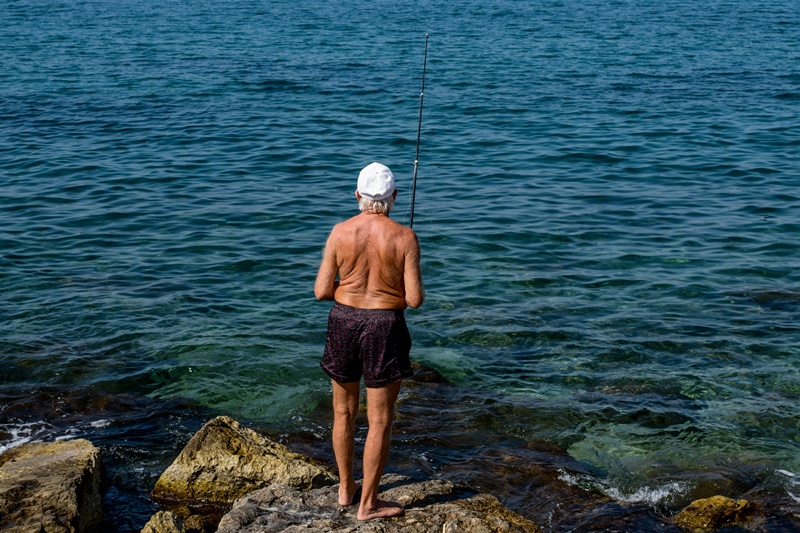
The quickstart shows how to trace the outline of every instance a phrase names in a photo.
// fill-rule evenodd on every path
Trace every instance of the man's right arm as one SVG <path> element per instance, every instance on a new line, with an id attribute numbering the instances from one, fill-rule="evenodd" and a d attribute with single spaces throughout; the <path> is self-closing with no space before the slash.
<path id="1" fill-rule="evenodd" d="M 333 231 L 330 237 L 329 237 L 323 252 L 323 257 L 316 280 L 314 289 L 315 295 L 318 300 L 333 300 L 338 283 L 336 279 L 338 272 L 338 268 L 335 251 L 332 241 L 333 235 Z"/>
<path id="2" fill-rule="evenodd" d="M 404 265 L 405 300 L 407 305 L 413 308 L 417 308 L 423 304 L 425 296 L 421 274 L 420 261 L 420 249 L 418 239 L 415 233 L 412 230 L 412 235 L 407 246 L 407 250 Z"/>

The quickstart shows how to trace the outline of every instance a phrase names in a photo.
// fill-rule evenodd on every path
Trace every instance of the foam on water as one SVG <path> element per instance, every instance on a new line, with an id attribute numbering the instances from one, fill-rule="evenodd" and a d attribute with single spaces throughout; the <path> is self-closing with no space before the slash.
<path id="1" fill-rule="evenodd" d="M 0 425 L 0 431 L 7 434 L 2 440 L 0 444 L 0 454 L 8 450 L 27 443 L 41 440 L 43 435 L 47 434 L 50 425 L 42 421 L 38 422 L 26 422 L 6 424 Z"/>
<path id="2" fill-rule="evenodd" d="M 800 475 L 786 470 L 779 469 L 775 471 L 784 478 L 787 493 L 792 500 L 800 505 Z"/>
<path id="3" fill-rule="evenodd" d="M 683 497 L 690 490 L 687 482 L 670 482 L 660 486 L 652 487 L 639 487 L 632 489 L 624 489 L 606 480 L 601 480 L 588 476 L 571 473 L 562 470 L 559 475 L 559 479 L 577 487 L 599 491 L 617 501 L 627 503 L 646 503 L 656 507 Z"/>

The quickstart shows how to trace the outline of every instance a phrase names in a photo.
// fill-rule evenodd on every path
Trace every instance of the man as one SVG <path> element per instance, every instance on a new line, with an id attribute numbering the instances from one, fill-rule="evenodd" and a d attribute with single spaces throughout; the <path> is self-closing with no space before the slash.
<path id="1" fill-rule="evenodd" d="M 358 515 L 359 520 L 398 516 L 404 513 L 402 505 L 378 499 L 378 487 L 387 460 L 395 405 L 402 379 L 413 375 L 409 358 L 411 342 L 404 316 L 406 306 L 417 308 L 424 302 L 424 290 L 421 277 L 419 244 L 415 231 L 388 218 L 397 194 L 393 173 L 383 164 L 371 163 L 360 172 L 356 193 L 361 213 L 334 227 L 327 241 L 315 286 L 315 294 L 318 300 L 336 300 L 329 316 L 327 339 L 321 367 L 332 379 L 334 416 L 333 443 L 340 480 L 338 497 L 340 505 L 351 505 L 358 489 L 353 477 L 355 419 L 358 412 L 361 378 L 363 374 L 367 392 L 367 414 L 369 426 L 363 457 L 363 484 Z"/>

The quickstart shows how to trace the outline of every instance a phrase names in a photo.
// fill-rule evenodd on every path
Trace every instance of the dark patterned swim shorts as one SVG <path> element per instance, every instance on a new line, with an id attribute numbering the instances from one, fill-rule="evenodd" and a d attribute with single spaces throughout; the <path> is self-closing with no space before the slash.
<path id="1" fill-rule="evenodd" d="M 368 309 L 355 308 L 335 303 L 329 314 L 327 338 L 321 366 L 322 370 L 338 383 L 358 382 L 363 375 L 367 387 L 379 388 L 413 375 L 409 356 L 411 345 L 411 340 L 402 310 Z"/>

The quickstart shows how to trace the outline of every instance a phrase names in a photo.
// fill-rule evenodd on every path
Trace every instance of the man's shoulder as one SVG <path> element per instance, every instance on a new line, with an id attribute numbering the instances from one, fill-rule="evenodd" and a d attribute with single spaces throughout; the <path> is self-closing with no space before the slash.
<path id="1" fill-rule="evenodd" d="M 396 222 L 395 223 L 398 231 L 404 235 L 405 237 L 412 238 L 416 239 L 416 232 L 411 228 Z"/>
<path id="2" fill-rule="evenodd" d="M 418 238 L 416 232 L 414 232 L 414 230 L 410 228 L 405 226 L 401 226 L 403 234 L 404 239 L 405 239 L 409 241 L 418 242 Z"/>
<path id="3" fill-rule="evenodd" d="M 395 222 L 395 224 L 392 229 L 392 240 L 396 242 L 399 246 L 407 251 L 412 250 L 419 247 L 417 235 L 412 228 Z"/>

